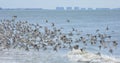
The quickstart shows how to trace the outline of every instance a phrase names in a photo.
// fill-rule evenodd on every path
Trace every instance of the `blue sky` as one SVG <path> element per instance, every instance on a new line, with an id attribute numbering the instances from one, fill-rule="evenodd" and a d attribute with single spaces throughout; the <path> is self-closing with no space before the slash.
<path id="1" fill-rule="evenodd" d="M 7 8 L 42 8 L 49 9 L 53 9 L 58 6 L 69 7 L 69 6 L 73 7 L 78 6 L 78 7 L 91 8 L 120 8 L 120 0 L 0 0 L 0 7 Z"/>

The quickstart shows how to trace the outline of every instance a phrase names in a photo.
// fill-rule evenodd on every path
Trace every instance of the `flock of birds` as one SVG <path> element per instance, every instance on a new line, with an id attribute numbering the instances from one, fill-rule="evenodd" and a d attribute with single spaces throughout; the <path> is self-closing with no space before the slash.
<path id="1" fill-rule="evenodd" d="M 111 40 L 111 37 L 113 37 L 104 33 L 99 33 L 100 30 L 98 29 L 96 30 L 96 34 L 89 34 L 81 35 L 82 32 L 78 32 L 80 31 L 74 28 L 73 29 L 72 27 L 70 32 L 67 32 L 65 33 L 61 31 L 66 29 L 63 28 L 65 27 L 57 28 L 55 25 L 55 23 L 49 23 L 47 19 L 45 22 L 46 23 L 47 23 L 51 24 L 51 28 L 50 28 L 47 26 L 42 26 L 38 24 L 32 24 L 27 21 L 16 21 L 17 16 L 12 16 L 14 17 L 10 20 L 1 20 L 0 23 L 0 49 L 11 49 L 9 48 L 17 49 L 15 48 L 19 49 L 23 49 L 27 51 L 31 50 L 31 49 L 39 51 L 40 49 L 45 50 L 50 49 L 54 51 L 57 51 L 61 49 L 70 49 L 68 50 L 78 49 L 82 52 L 84 52 L 86 49 L 86 45 L 87 47 L 92 46 L 97 46 L 100 52 L 101 49 L 108 48 L 108 51 L 111 53 L 113 53 L 113 49 L 117 48 L 118 42 L 114 40 Z M 109 31 L 109 27 L 106 27 L 106 31 Z M 69 23 L 70 23 L 70 20 L 65 21 Z M 82 44 L 84 46 L 79 46 Z"/>

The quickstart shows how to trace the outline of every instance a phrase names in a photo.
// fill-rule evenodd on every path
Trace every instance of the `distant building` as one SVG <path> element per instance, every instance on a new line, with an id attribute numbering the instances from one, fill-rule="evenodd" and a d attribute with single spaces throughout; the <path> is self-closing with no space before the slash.
<path id="1" fill-rule="evenodd" d="M 79 7 L 74 7 L 74 10 L 79 10 Z"/>
<path id="2" fill-rule="evenodd" d="M 79 10 L 86 10 L 86 8 L 82 8 Z"/>
<path id="3" fill-rule="evenodd" d="M 96 8 L 96 10 L 110 10 L 110 8 Z"/>
<path id="4" fill-rule="evenodd" d="M 42 10 L 42 8 L 24 8 L 24 10 Z"/>
<path id="5" fill-rule="evenodd" d="M 64 10 L 64 7 L 56 7 L 56 10 Z"/>
<path id="6" fill-rule="evenodd" d="M 93 8 L 89 8 L 86 10 L 91 10 L 89 11 L 93 10 Z"/>
<path id="7" fill-rule="evenodd" d="M 114 8 L 111 10 L 120 10 L 120 8 Z"/>
<path id="8" fill-rule="evenodd" d="M 72 10 L 72 7 L 66 7 L 66 10 Z"/>

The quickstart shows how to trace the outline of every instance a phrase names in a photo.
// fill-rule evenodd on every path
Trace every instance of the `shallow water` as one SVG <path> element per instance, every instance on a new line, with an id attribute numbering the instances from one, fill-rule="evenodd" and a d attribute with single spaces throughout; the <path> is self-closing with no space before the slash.
<path id="1" fill-rule="evenodd" d="M 46 26 L 50 26 L 50 24 L 46 24 L 45 22 L 47 19 L 49 23 L 50 23 L 54 22 L 56 27 L 61 28 L 59 27 L 63 27 L 65 30 L 62 31 L 64 32 L 68 31 L 67 32 L 72 30 L 71 28 L 73 27 L 81 31 L 83 31 L 82 34 L 84 35 L 88 33 L 96 34 L 95 33 L 96 29 L 100 29 L 101 34 L 102 33 L 105 33 L 111 35 L 112 35 L 112 39 L 117 40 L 119 44 L 115 50 L 114 50 L 113 54 L 111 54 L 105 50 L 107 50 L 108 49 L 103 49 L 101 52 L 106 55 L 108 55 L 118 58 L 120 58 L 120 52 L 119 54 L 120 48 L 120 38 L 119 40 L 120 36 L 120 11 L 110 10 L 112 11 L 63 11 L 47 10 L 0 10 L 0 19 L 11 19 L 12 17 L 12 16 L 16 15 L 17 17 L 17 21 L 29 21 L 31 23 L 39 23 L 41 25 Z M 88 50 L 94 52 L 98 51 L 98 47 L 97 49 L 96 46 L 90 46 L 89 44 Z M 106 32 L 105 29 L 108 26 L 110 28 L 109 32 Z M 70 20 L 70 23 L 65 22 L 68 20 Z"/>

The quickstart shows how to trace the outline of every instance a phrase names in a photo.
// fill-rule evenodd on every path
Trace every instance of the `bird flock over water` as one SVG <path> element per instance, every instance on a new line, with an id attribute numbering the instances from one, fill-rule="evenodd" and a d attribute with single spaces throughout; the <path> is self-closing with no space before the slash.
<path id="1" fill-rule="evenodd" d="M 72 27 L 70 32 L 63 33 L 65 32 L 62 31 L 67 30 L 63 28 L 65 27 L 57 28 L 56 25 L 58 24 L 53 23 L 49 23 L 49 22 L 48 20 L 47 20 L 43 22 L 48 23 L 52 26 L 49 26 L 52 28 L 50 28 L 47 26 L 42 26 L 39 24 L 32 24 L 27 21 L 17 21 L 17 16 L 13 16 L 11 20 L 9 20 L 5 19 L 0 21 L 0 49 L 11 49 L 9 48 L 16 49 L 23 49 L 27 51 L 30 51 L 32 49 L 37 51 L 42 50 L 47 50 L 47 49 L 55 51 L 59 51 L 61 49 L 66 49 L 70 50 L 77 49 L 83 52 L 87 49 L 87 46 L 89 49 L 89 46 L 97 46 L 98 48 L 98 53 L 102 49 L 109 49 L 107 50 L 111 53 L 113 53 L 113 50 L 117 47 L 118 43 L 116 40 L 111 40 L 112 36 L 110 35 L 104 34 L 106 33 L 102 33 L 98 32 L 101 31 L 98 29 L 94 32 L 96 32 L 95 34 L 91 34 L 87 33 L 83 35 L 81 35 L 82 31 L 81 33 L 80 30 L 73 28 Z M 109 31 L 109 27 L 107 26 L 105 30 L 108 31 Z M 70 20 L 66 20 L 66 21 L 69 25 L 70 21 Z"/>

